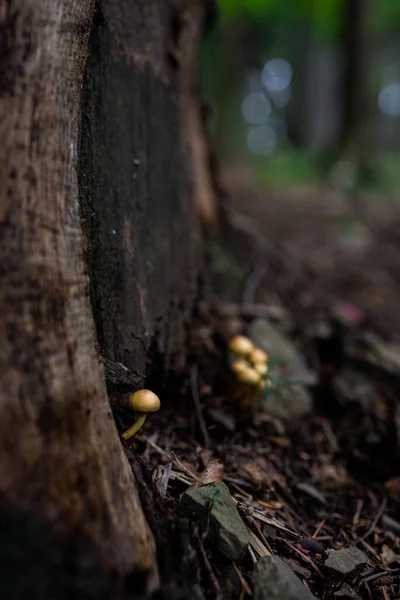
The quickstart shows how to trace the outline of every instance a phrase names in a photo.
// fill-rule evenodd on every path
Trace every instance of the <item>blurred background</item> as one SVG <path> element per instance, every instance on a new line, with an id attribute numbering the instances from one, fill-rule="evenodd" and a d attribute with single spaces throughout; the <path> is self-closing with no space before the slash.
<path id="1" fill-rule="evenodd" d="M 338 301 L 351 302 L 367 312 L 389 335 L 400 334 L 398 303 L 400 288 L 400 205 L 398 201 L 400 185 L 400 1 L 396 0 L 217 0 L 218 17 L 204 39 L 201 58 L 201 81 L 207 129 L 220 169 L 221 178 L 232 207 L 252 220 L 251 225 L 268 244 L 277 244 L 283 257 L 272 278 L 270 263 L 264 268 L 263 283 L 296 298 L 298 306 L 311 310 L 328 308 Z M 253 300 L 261 299 L 259 286 Z"/>
<path id="2" fill-rule="evenodd" d="M 400 2 L 393 0 L 296 0 L 287 3 L 276 0 L 217 0 L 218 20 L 204 40 L 201 74 L 204 98 L 208 110 L 207 126 L 219 158 L 224 161 L 239 161 L 249 169 L 256 180 L 269 188 L 309 183 L 327 178 L 332 185 L 347 189 L 362 186 L 373 186 L 393 194 L 400 180 Z"/>

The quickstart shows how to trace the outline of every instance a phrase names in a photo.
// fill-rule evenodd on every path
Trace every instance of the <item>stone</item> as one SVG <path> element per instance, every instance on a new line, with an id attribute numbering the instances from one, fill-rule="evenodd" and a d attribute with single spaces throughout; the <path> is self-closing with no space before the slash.
<path id="1" fill-rule="evenodd" d="M 335 598 L 339 598 L 342 600 L 362 600 L 360 595 L 352 588 L 351 589 L 350 585 L 345 582 L 341 587 L 335 594 Z"/>
<path id="2" fill-rule="evenodd" d="M 189 516 L 195 516 L 203 521 L 205 535 L 229 560 L 240 560 L 248 549 L 250 538 L 250 532 L 239 514 L 236 504 L 230 494 L 228 487 L 222 482 L 212 484 L 189 489 L 183 494 L 180 505 L 180 511 Z"/>
<path id="3" fill-rule="evenodd" d="M 327 557 L 324 563 L 324 566 L 331 575 L 338 578 L 342 578 L 351 575 L 366 565 L 368 561 L 367 555 L 356 547 L 354 546 L 337 551 L 333 550 L 327 550 Z"/>
<path id="4" fill-rule="evenodd" d="M 317 600 L 307 587 L 305 587 L 297 576 L 283 560 L 276 556 L 263 556 L 258 561 L 255 566 L 253 573 L 253 584 L 254 588 L 253 595 L 254 600 Z"/>
<path id="5" fill-rule="evenodd" d="M 254 344 L 268 353 L 272 359 L 276 358 L 277 362 L 273 367 L 271 375 L 283 379 L 282 383 L 272 386 L 269 396 L 260 401 L 260 408 L 273 417 L 287 421 L 292 421 L 309 413 L 312 408 L 312 397 L 306 386 L 315 384 L 315 376 L 308 368 L 304 359 L 291 340 L 280 332 L 266 318 L 257 318 L 249 326 L 247 334 Z"/>

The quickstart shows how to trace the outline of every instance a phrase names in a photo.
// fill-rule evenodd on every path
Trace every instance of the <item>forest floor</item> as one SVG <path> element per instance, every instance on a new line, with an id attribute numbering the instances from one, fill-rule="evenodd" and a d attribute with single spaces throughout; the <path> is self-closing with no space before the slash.
<path id="1" fill-rule="evenodd" d="M 232 261 L 232 243 L 216 274 L 215 296 L 198 308 L 189 340 L 189 364 L 184 374 L 165 385 L 152 376 L 150 382 L 164 394 L 162 411 L 149 417 L 144 428 L 129 443 L 151 473 L 156 493 L 173 529 L 181 519 L 179 506 L 186 490 L 223 480 L 251 531 L 249 549 L 239 560 L 231 560 L 222 554 L 204 530 L 204 522 L 189 519 L 187 545 L 182 552 L 182 561 L 196 565 L 192 598 L 256 599 L 305 597 L 289 591 L 287 596 L 264 595 L 251 578 L 255 562 L 262 556 L 280 556 L 316 598 L 400 599 L 400 478 L 399 467 L 400 415 L 398 403 L 400 388 L 400 314 L 398 307 L 400 280 L 400 208 L 368 198 L 344 197 L 332 191 L 302 190 L 268 198 L 230 171 L 228 193 L 240 228 L 255 241 L 244 262 L 235 264 L 232 277 L 221 277 L 219 271 Z M 268 318 L 286 337 L 306 362 L 315 379 L 307 388 L 313 399 L 313 412 L 295 421 L 276 418 L 263 411 L 240 406 L 234 399 L 226 345 L 231 335 L 245 331 L 258 318 Z M 356 548 L 366 555 L 358 567 L 342 575 L 327 567 L 328 551 Z M 191 550 L 196 557 L 195 563 L 189 559 Z"/>

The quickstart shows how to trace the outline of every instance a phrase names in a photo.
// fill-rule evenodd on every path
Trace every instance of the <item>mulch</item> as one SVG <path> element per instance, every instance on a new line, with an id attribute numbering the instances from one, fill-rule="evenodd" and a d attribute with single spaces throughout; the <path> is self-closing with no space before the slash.
<path id="1" fill-rule="evenodd" d="M 308 350 L 314 345 L 319 380 L 312 390 L 315 403 L 313 414 L 299 422 L 287 424 L 251 410 L 238 407 L 232 399 L 227 363 L 226 340 L 230 335 L 244 327 L 252 317 L 250 309 L 210 306 L 205 304 L 197 314 L 189 338 L 187 370 L 161 382 L 154 367 L 146 385 L 161 395 L 162 410 L 148 418 L 142 430 L 129 441 L 129 447 L 137 454 L 153 482 L 157 502 L 164 512 L 171 532 L 170 547 L 160 548 L 159 554 L 169 553 L 174 544 L 173 535 L 182 519 L 178 510 L 180 497 L 188 487 L 218 480 L 226 483 L 251 531 L 250 549 L 239 563 L 231 563 L 204 539 L 198 523 L 189 523 L 188 547 L 182 550 L 182 561 L 186 560 L 185 551 L 193 550 L 198 567 L 194 579 L 206 598 L 244 599 L 252 596 L 251 574 L 255 561 L 264 554 L 274 554 L 284 559 L 316 597 L 322 599 L 340 598 L 345 582 L 362 599 L 394 599 L 400 597 L 400 497 L 399 456 L 391 380 L 382 379 L 365 361 L 360 368 L 363 376 L 376 381 L 376 403 L 366 409 L 361 398 L 346 405 L 335 387 L 335 379 L 347 362 L 346 354 L 337 362 L 333 353 L 320 353 L 316 339 L 308 339 Z M 368 555 L 368 565 L 346 581 L 333 579 L 324 567 L 325 551 L 356 546 Z M 257 306 L 254 310 L 268 312 L 268 307 Z"/>

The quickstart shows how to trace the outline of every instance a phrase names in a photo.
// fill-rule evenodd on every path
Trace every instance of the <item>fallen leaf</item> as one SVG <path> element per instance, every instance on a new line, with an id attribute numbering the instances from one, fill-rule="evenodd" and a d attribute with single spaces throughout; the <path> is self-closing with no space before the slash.
<path id="1" fill-rule="evenodd" d="M 268 461 L 261 457 L 257 457 L 254 461 L 239 465 L 238 470 L 239 475 L 244 479 L 252 481 L 255 484 L 259 486 L 264 486 L 268 488 L 272 486 L 275 481 L 280 485 L 284 485 L 279 475 L 269 465 Z"/>
<path id="2" fill-rule="evenodd" d="M 400 499 L 400 477 L 396 477 L 387 481 L 384 485 L 384 486 L 388 491 L 390 495 L 395 501 L 399 501 Z"/>
<path id="3" fill-rule="evenodd" d="M 318 482 L 333 483 L 340 485 L 345 485 L 349 483 L 349 478 L 346 470 L 344 466 L 340 465 L 331 465 L 324 465 L 318 470 L 316 470 L 316 479 Z"/>
<path id="4" fill-rule="evenodd" d="M 208 466 L 212 458 L 212 454 L 210 450 L 204 449 L 202 449 L 200 453 L 200 457 L 203 463 L 205 469 Z"/>
<path id="5" fill-rule="evenodd" d="M 387 566 L 394 562 L 400 562 L 400 555 L 395 553 L 388 545 L 384 544 L 382 546 L 382 550 L 380 555 L 383 563 Z"/>
<path id="6" fill-rule="evenodd" d="M 218 459 L 211 459 L 207 467 L 200 477 L 202 481 L 202 485 L 204 485 L 222 481 L 225 474 L 224 472 L 224 468 L 222 464 Z"/>
<path id="7" fill-rule="evenodd" d="M 270 441 L 279 447 L 285 449 L 290 447 L 291 446 L 291 442 L 289 438 L 285 437 L 277 436 L 269 436 L 268 439 Z"/>

